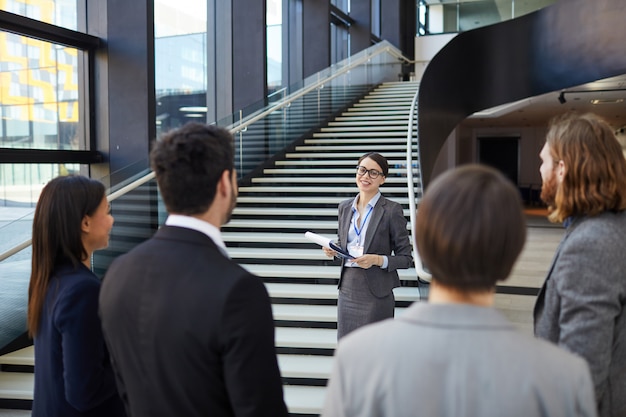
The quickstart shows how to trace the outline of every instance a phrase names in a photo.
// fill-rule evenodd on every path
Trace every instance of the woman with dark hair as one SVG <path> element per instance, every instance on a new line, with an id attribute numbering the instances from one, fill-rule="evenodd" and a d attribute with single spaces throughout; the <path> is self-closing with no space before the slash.
<path id="1" fill-rule="evenodd" d="M 28 317 L 28 329 L 35 346 L 35 384 L 32 417 L 45 416 L 71 417 L 76 416 L 125 416 L 123 405 L 118 395 L 108 353 L 106 349 L 98 316 L 98 300 L 100 281 L 90 270 L 92 252 L 108 246 L 109 236 L 114 220 L 110 213 L 104 186 L 100 182 L 81 176 L 67 176 L 54 178 L 43 188 L 34 214 L 32 241 L 32 269 L 29 288 Z"/>
<path id="2" fill-rule="evenodd" d="M 383 197 L 379 190 L 388 175 L 388 164 L 386 159 L 378 153 L 370 152 L 360 157 L 356 169 L 356 183 L 360 193 L 355 198 L 340 202 L 338 212 L 338 231 L 339 245 L 350 253 L 353 259 L 343 259 L 339 282 L 338 309 L 338 339 L 359 327 L 394 316 L 395 300 L 392 289 L 400 285 L 397 269 L 409 268 L 412 262 L 411 247 L 408 236 L 407 223 L 401 205 Z M 327 248 L 323 248 L 328 257 L 336 256 L 337 252 Z"/>

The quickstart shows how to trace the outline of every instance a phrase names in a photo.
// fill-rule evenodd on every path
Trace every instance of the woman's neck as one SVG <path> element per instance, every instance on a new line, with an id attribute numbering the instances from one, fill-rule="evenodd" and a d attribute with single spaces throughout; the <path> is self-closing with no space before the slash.
<path id="1" fill-rule="evenodd" d="M 431 303 L 440 304 L 466 304 L 487 307 L 493 306 L 494 301 L 495 289 L 482 291 L 466 291 L 442 285 L 437 282 L 433 279 L 431 282 L 428 301 Z"/>
<path id="2" fill-rule="evenodd" d="M 87 257 L 82 261 L 83 265 L 84 265 L 89 269 L 91 269 L 91 261 L 92 255 L 90 252 Z"/>
<path id="3" fill-rule="evenodd" d="M 366 193 L 362 191 L 361 191 L 359 195 L 359 198 L 357 202 L 357 209 L 360 211 L 364 210 L 365 208 L 371 200 L 376 194 L 377 193 Z"/>

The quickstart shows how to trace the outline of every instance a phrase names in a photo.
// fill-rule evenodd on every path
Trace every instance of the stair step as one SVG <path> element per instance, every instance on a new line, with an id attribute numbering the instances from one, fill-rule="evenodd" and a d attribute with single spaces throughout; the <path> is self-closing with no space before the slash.
<path id="1" fill-rule="evenodd" d="M 316 305 L 294 304 L 273 304 L 272 309 L 274 320 L 281 321 L 313 322 L 316 323 L 337 323 L 337 306 L 333 305 Z M 398 317 L 403 313 L 406 308 L 404 307 L 395 307 L 395 316 Z"/>
<path id="2" fill-rule="evenodd" d="M 353 169 L 345 176 L 337 177 L 315 177 L 311 176 L 303 177 L 259 177 L 253 178 L 251 182 L 254 184 L 269 183 L 307 183 L 318 184 L 322 183 L 331 184 L 354 184 L 357 170 Z M 385 180 L 385 184 L 407 184 L 407 177 L 400 177 L 388 176 Z M 355 194 L 357 193 L 355 185 Z"/>
<path id="3" fill-rule="evenodd" d="M 377 149 L 383 139 L 385 144 L 389 145 L 390 144 L 402 145 L 406 148 L 406 133 L 407 129 L 405 125 L 403 132 L 403 135 L 392 136 L 382 139 L 377 137 L 369 138 L 363 136 L 345 137 L 318 138 L 314 135 L 315 139 L 305 139 L 304 142 L 307 145 L 332 145 L 339 146 L 351 144 L 352 145 L 356 144 L 361 145 L 361 149 L 365 144 L 375 144 Z M 417 145 L 417 141 L 414 141 L 414 145 Z"/>
<path id="4" fill-rule="evenodd" d="M 33 400 L 34 382 L 34 373 L 10 372 L 0 372 L 0 399 L 19 400 Z"/>
<path id="5" fill-rule="evenodd" d="M 383 132 L 342 132 L 328 132 L 314 133 L 313 138 L 335 138 L 339 139 L 346 138 L 357 138 L 366 137 L 375 138 L 382 144 L 377 146 L 381 153 L 385 150 L 394 150 L 395 148 L 383 144 L 390 138 L 406 138 L 407 132 L 406 128 L 402 130 L 394 130 Z M 304 151 L 307 149 L 298 149 L 298 146 L 295 150 Z M 341 148 L 341 145 L 336 147 Z M 363 146 L 360 147 L 362 150 Z"/>
<path id="6" fill-rule="evenodd" d="M 305 284 L 283 283 L 264 283 L 267 289 L 271 298 L 298 299 L 333 300 L 337 300 L 338 290 L 336 285 L 318 284 Z M 409 302 L 413 302 L 419 299 L 418 287 L 398 287 L 393 290 L 396 301 Z"/>
<path id="7" fill-rule="evenodd" d="M 253 193 L 310 193 L 314 194 L 327 193 L 335 194 L 336 193 L 347 193 L 356 195 L 355 186 L 343 186 L 329 187 L 319 186 L 302 188 L 304 187 L 274 186 L 256 186 L 252 187 L 248 186 L 240 187 L 238 192 Z M 407 187 L 391 187 L 383 186 L 380 192 L 387 194 L 394 194 L 407 193 Z"/>
<path id="8" fill-rule="evenodd" d="M 243 263 L 241 266 L 252 273 L 261 277 L 274 278 L 284 278 L 305 279 L 309 278 L 316 279 L 338 279 L 340 272 L 340 265 L 323 266 L 317 265 L 275 265 L 261 264 Z M 414 281 L 418 279 L 415 268 L 404 269 L 398 270 L 400 280 Z M 320 248 L 319 252 L 323 253 Z"/>
<path id="9" fill-rule="evenodd" d="M 362 144 L 340 145 L 311 145 L 298 146 L 294 149 L 298 152 L 313 152 L 326 151 L 330 152 L 345 151 L 356 151 L 360 152 L 364 147 Z M 377 149 L 382 155 L 389 151 L 406 151 L 406 144 L 399 143 L 401 144 L 393 144 L 377 145 Z M 314 134 L 314 137 L 339 137 L 339 134 L 327 134 L 322 133 L 318 134 Z M 367 135 L 346 133 L 346 135 L 357 137 L 363 137 Z M 414 151 L 417 150 L 417 143 L 412 146 Z M 399 137 L 406 137 L 406 133 L 401 133 Z"/>
<path id="10" fill-rule="evenodd" d="M 353 159 L 352 165 L 367 151 L 362 151 L 360 152 L 353 152 L 319 153 L 313 153 L 311 152 L 307 153 L 303 152 L 293 153 L 287 153 L 285 158 L 291 159 L 312 158 L 316 158 L 323 159 L 332 158 Z M 406 152 L 385 152 L 384 156 L 387 158 L 389 163 L 389 158 L 406 158 Z M 346 161 L 346 165 L 347 163 L 350 161 Z"/>
<path id="11" fill-rule="evenodd" d="M 317 355 L 277 354 L 280 371 L 283 378 L 303 378 L 328 379 L 332 370 L 333 360 L 333 356 Z"/>
<path id="12" fill-rule="evenodd" d="M 294 414 L 317 415 L 321 413 L 324 404 L 326 387 L 310 386 L 287 385 L 283 387 L 284 391 L 285 402 L 290 413 Z"/>
<path id="13" fill-rule="evenodd" d="M 264 220 L 260 222 L 256 219 L 232 219 L 228 224 L 223 226 L 222 229 L 236 228 L 273 229 L 297 229 L 302 230 L 306 229 L 313 230 L 317 230 L 321 229 L 326 230 L 336 230 L 338 226 L 337 220 L 331 221 L 307 220 L 306 224 L 299 220 Z"/>
<path id="14" fill-rule="evenodd" d="M 283 348 L 307 348 L 312 349 L 335 350 L 337 343 L 337 329 L 313 328 L 285 327 L 277 327 L 275 332 L 276 342 L 276 347 Z"/>
<path id="15" fill-rule="evenodd" d="M 350 175 L 354 176 L 356 172 L 355 167 L 349 168 L 270 168 L 264 169 L 264 174 L 273 175 L 293 175 L 297 174 L 302 175 Z M 389 178 L 392 178 L 393 175 L 406 176 L 406 168 L 389 168 Z M 418 171 L 414 171 L 414 175 L 418 175 Z M 354 162 L 351 163 L 356 166 Z M 323 178 L 327 180 L 327 177 Z"/>
<path id="16" fill-rule="evenodd" d="M 351 197 L 339 196 L 316 197 L 304 196 L 294 196 L 290 197 L 274 196 L 239 196 L 237 202 L 239 204 L 262 204 L 267 203 L 279 205 L 282 204 L 299 204 L 310 205 L 315 204 L 326 205 L 331 204 L 335 205 Z M 392 200 L 404 205 L 408 205 L 408 198 L 400 196 L 394 196 Z"/>
<path id="17" fill-rule="evenodd" d="M 251 216 L 305 216 L 318 217 L 323 216 L 338 217 L 338 211 L 334 208 L 296 208 L 288 207 L 290 208 L 267 207 L 238 207 L 233 212 L 234 216 L 246 215 Z M 403 210 L 405 217 L 409 218 L 410 214 L 408 209 Z"/>
<path id="18" fill-rule="evenodd" d="M 309 167 L 318 166 L 349 166 L 353 168 L 357 165 L 355 163 L 362 154 L 355 158 L 357 159 L 341 160 L 327 160 L 323 159 L 305 160 L 283 160 L 274 162 L 276 166 L 311 166 Z M 403 153 L 404 158 L 401 159 L 397 158 L 393 158 L 388 155 L 385 156 L 390 167 L 398 166 L 401 167 L 406 167 L 406 158 Z"/>
<path id="19" fill-rule="evenodd" d="M 322 128 L 320 132 L 340 132 L 338 133 L 347 132 L 367 132 L 380 131 L 384 132 L 395 131 L 401 131 L 406 132 L 407 128 L 407 123 L 394 125 L 388 124 L 381 126 L 369 125 L 365 126 L 361 125 L 359 126 L 347 125 L 343 124 L 337 127 L 330 127 Z"/>
<path id="20" fill-rule="evenodd" d="M 17 365 L 34 366 L 34 346 L 29 346 L 13 352 L 0 356 L 0 365 Z"/>

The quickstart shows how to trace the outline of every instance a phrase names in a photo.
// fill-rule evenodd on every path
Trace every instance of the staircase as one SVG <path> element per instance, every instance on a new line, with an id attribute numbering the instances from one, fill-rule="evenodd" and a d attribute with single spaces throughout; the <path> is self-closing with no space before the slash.
<path id="1" fill-rule="evenodd" d="M 323 405 L 325 386 L 331 370 L 333 353 L 336 346 L 337 294 L 336 286 L 340 269 L 337 262 L 326 257 L 320 248 L 304 237 L 306 230 L 335 238 L 337 231 L 337 207 L 340 201 L 353 197 L 359 192 L 355 183 L 355 167 L 360 156 L 369 151 L 379 152 L 389 160 L 389 175 L 381 189 L 385 196 L 403 205 L 408 220 L 409 208 L 406 180 L 406 150 L 407 122 L 412 99 L 418 87 L 418 83 L 398 82 L 381 85 L 295 149 L 251 181 L 250 185 L 240 187 L 238 202 L 231 221 L 221 229 L 231 257 L 264 280 L 271 298 L 276 328 L 276 344 L 287 404 L 292 415 L 305 416 L 319 414 Z M 0 358 L 0 407 L 28 407 L 32 398 L 33 348 L 29 347 Z M 419 298 L 415 268 L 399 271 L 403 286 L 395 290 L 397 315 L 412 302 Z M 131 196 L 143 204 L 129 206 L 125 215 L 134 216 L 147 212 L 144 207 L 149 196 Z M 137 233 L 125 227 L 114 234 L 134 237 Z M 132 241 L 115 243 L 120 251 Z M 149 221 L 155 221 L 156 215 L 152 209 Z M 418 175 L 417 167 L 413 167 L 414 174 Z M 124 222 L 116 222 L 116 228 Z"/>
<path id="2" fill-rule="evenodd" d="M 250 271 L 262 277 L 271 296 L 276 329 L 276 344 L 287 404 L 292 415 L 319 415 L 323 404 L 325 387 L 332 368 L 332 355 L 336 346 L 337 286 L 340 269 L 338 262 L 327 258 L 321 248 L 304 237 L 307 230 L 336 239 L 337 232 L 337 207 L 340 201 L 354 197 L 358 192 L 355 182 L 355 167 L 360 156 L 369 151 L 379 152 L 389 160 L 389 175 L 381 189 L 385 196 L 403 205 L 407 221 L 409 217 L 406 171 L 406 140 L 409 111 L 418 83 L 384 83 L 307 140 L 272 166 L 264 170 L 263 175 L 252 179 L 250 185 L 240 187 L 237 207 L 229 224 L 221 229 L 231 257 Z M 416 272 L 412 269 L 399 271 L 404 285 L 396 290 L 396 314 L 419 297 Z"/>

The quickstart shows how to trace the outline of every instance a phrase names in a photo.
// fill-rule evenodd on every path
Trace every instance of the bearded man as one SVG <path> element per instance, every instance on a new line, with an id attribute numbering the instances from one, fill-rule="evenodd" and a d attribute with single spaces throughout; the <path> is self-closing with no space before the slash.
<path id="1" fill-rule="evenodd" d="M 109 348 L 119 390 L 130 417 L 181 416 L 269 416 L 286 417 L 288 413 L 284 400 L 274 341 L 274 325 L 269 297 L 261 278 L 251 274 L 229 258 L 219 228 L 230 220 L 238 192 L 234 160 L 233 138 L 228 130 L 210 125 L 190 123 L 163 136 L 152 149 L 151 162 L 162 197 L 169 214 L 164 226 L 151 238 L 115 260 L 107 271 L 100 294 L 100 312 L 105 339 Z"/>
<path id="2" fill-rule="evenodd" d="M 566 230 L 537 299 L 534 310 L 534 334 L 583 357 L 589 364 L 595 387 L 599 416 L 626 416 L 626 211 L 626 161 L 612 128 L 596 115 L 569 113 L 551 120 L 544 147 L 539 155 L 542 161 L 540 171 L 543 183 L 541 197 L 548 206 L 549 220 L 562 223 Z"/>

